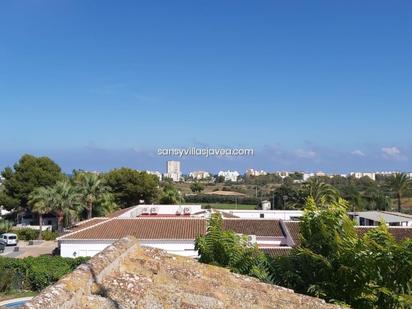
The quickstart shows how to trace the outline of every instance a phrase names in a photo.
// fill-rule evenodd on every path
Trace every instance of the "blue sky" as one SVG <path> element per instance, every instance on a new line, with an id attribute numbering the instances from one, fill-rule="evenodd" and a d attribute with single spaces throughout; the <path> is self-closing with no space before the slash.
<path id="1" fill-rule="evenodd" d="M 155 151 L 160 147 L 187 147 L 194 146 L 255 148 L 254 158 L 186 158 L 183 162 L 183 170 L 202 169 L 212 170 L 258 168 L 272 171 L 285 169 L 315 171 L 344 172 L 354 170 L 412 170 L 411 116 L 412 112 L 412 3 L 408 1 L 164 1 L 56 1 L 28 0 L 24 1 L 1 1 L 0 6 L 0 139 L 0 168 L 14 163 L 24 153 L 50 156 L 67 171 L 76 168 L 103 170 L 121 166 L 164 171 L 164 157 L 158 158 Z"/>

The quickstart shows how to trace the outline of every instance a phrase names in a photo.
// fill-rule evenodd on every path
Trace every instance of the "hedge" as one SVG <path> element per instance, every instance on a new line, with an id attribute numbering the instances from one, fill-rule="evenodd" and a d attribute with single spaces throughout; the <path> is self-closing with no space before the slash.
<path id="1" fill-rule="evenodd" d="M 253 197 L 244 197 L 226 196 L 213 195 L 203 194 L 199 194 L 197 195 L 186 195 L 185 198 L 185 202 L 188 203 L 212 203 L 210 204 L 219 203 L 224 203 L 226 204 L 235 203 L 237 199 L 237 204 L 254 205 L 258 205 L 260 201 L 261 200 Z"/>
<path id="2" fill-rule="evenodd" d="M 12 232 L 17 234 L 19 240 L 29 241 L 30 240 L 37 240 L 39 235 L 39 230 L 36 230 L 28 228 L 23 228 L 19 229 L 13 229 Z M 53 232 L 48 230 L 44 230 L 43 232 L 42 230 L 42 239 L 45 240 L 55 240 L 58 236 L 57 232 Z"/>
<path id="3" fill-rule="evenodd" d="M 64 275 L 72 271 L 79 265 L 85 262 L 88 258 L 79 257 L 75 259 L 69 258 L 63 258 L 59 256 L 48 256 L 33 257 L 29 257 L 21 259 L 17 259 L 4 257 L 0 257 L 0 292 L 23 291 L 39 291 L 59 280 Z"/>

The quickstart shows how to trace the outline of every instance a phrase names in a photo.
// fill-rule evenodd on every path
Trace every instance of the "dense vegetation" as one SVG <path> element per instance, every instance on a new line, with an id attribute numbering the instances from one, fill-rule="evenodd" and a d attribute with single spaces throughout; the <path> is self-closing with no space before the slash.
<path id="1" fill-rule="evenodd" d="M 323 298 L 330 302 L 349 305 L 355 308 L 412 308 L 412 239 L 397 244 L 384 225 L 372 230 L 360 238 L 355 232 L 353 223 L 347 215 L 348 202 L 341 199 L 326 203 L 324 198 L 318 203 L 310 196 L 306 204 L 305 214 L 301 223 L 301 245 L 293 250 L 290 255 L 274 258 L 265 255 L 255 246 L 248 244 L 245 239 L 231 231 L 222 231 L 222 220 L 218 214 L 214 214 L 210 221 L 207 234 L 197 238 L 196 247 L 199 251 L 201 262 L 227 267 L 236 272 L 256 277 L 264 281 L 291 288 L 298 292 Z"/>
<path id="2" fill-rule="evenodd" d="M 87 260 L 87 258 L 78 258 L 74 259 L 70 258 L 64 258 L 57 256 L 41 256 L 39 257 L 29 257 L 21 259 L 17 259 L 4 257 L 0 257 L 0 293 L 5 293 L 25 291 L 39 291 L 59 280 L 64 275 L 74 270 L 79 265 Z"/>
<path id="3" fill-rule="evenodd" d="M 183 196 L 170 181 L 160 184 L 157 176 L 127 168 L 115 169 L 107 173 L 99 174 L 74 170 L 70 177 L 62 173 L 60 167 L 48 158 L 25 155 L 11 168 L 7 168 L 1 173 L 5 180 L 0 187 L 0 204 L 9 210 L 14 209 L 14 216 L 28 212 L 35 213 L 38 217 L 39 225 L 42 226 L 42 217 L 47 214 L 55 214 L 57 221 L 57 229 L 60 233 L 65 226 L 70 226 L 82 219 L 91 218 L 95 216 L 104 216 L 119 208 L 123 208 L 138 204 L 142 202 L 149 203 L 158 202 L 166 204 L 183 203 Z M 31 238 L 34 232 L 23 232 L 23 239 Z M 39 239 L 44 236 L 49 239 L 52 235 L 42 233 L 36 233 Z M 16 218 L 10 218 L 11 223 Z M 0 224 L 6 225 L 5 221 Z"/>

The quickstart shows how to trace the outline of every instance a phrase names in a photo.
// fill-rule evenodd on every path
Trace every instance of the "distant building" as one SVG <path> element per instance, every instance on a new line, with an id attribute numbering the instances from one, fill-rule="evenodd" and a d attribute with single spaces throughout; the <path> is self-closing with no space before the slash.
<path id="1" fill-rule="evenodd" d="M 303 181 L 306 181 L 310 178 L 315 176 L 315 174 L 313 173 L 303 173 Z"/>
<path id="2" fill-rule="evenodd" d="M 239 172 L 235 171 L 231 171 L 229 170 L 227 171 L 219 171 L 218 176 L 223 176 L 226 182 L 227 181 L 237 182 L 239 176 L 240 176 Z"/>
<path id="3" fill-rule="evenodd" d="M 368 177 L 373 180 L 376 180 L 376 174 L 371 172 L 351 172 L 350 175 L 358 179 L 362 178 L 363 177 Z"/>
<path id="4" fill-rule="evenodd" d="M 267 172 L 263 170 L 258 171 L 258 170 L 251 169 L 247 169 L 245 174 L 247 175 L 245 176 L 260 176 L 267 175 Z"/>
<path id="5" fill-rule="evenodd" d="M 165 175 L 164 173 L 164 176 L 170 178 L 175 182 L 177 182 L 181 180 L 182 173 L 181 172 L 181 168 L 180 161 L 167 161 L 167 167 L 166 165 L 167 171 Z"/>
<path id="6" fill-rule="evenodd" d="M 381 172 L 377 172 L 374 174 L 381 176 L 391 176 L 397 173 L 398 172 L 392 171 L 379 171 Z"/>
<path id="7" fill-rule="evenodd" d="M 355 221 L 357 226 L 378 226 L 382 222 L 386 223 L 386 225 L 391 226 L 407 226 L 412 227 L 412 215 L 405 214 L 397 212 L 383 211 L 362 211 L 360 212 L 348 212 L 349 216 Z"/>
<path id="8" fill-rule="evenodd" d="M 158 171 L 146 171 L 147 174 L 154 175 L 158 177 L 161 182 L 162 179 L 162 174 Z"/>
<path id="9" fill-rule="evenodd" d="M 281 177 L 281 178 L 285 178 L 289 176 L 290 173 L 287 171 L 279 171 L 274 173 L 276 174 L 274 175 L 277 175 Z"/>
<path id="10" fill-rule="evenodd" d="M 189 173 L 189 176 L 196 180 L 202 180 L 210 177 L 210 173 L 205 171 L 194 171 Z"/>

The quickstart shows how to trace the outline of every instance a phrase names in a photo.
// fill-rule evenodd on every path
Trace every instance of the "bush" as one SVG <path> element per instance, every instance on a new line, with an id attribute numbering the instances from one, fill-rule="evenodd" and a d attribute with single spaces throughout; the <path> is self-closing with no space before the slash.
<path id="1" fill-rule="evenodd" d="M 0 219 L 0 234 L 6 233 L 11 231 L 12 227 L 12 223 L 6 220 Z"/>
<path id="2" fill-rule="evenodd" d="M 29 257 L 22 259 L 16 259 L 4 257 L 0 257 L 0 292 L 19 291 L 28 290 L 35 291 L 39 291 L 59 280 L 64 275 L 74 270 L 79 265 L 88 260 L 88 258 L 82 258 L 82 257 L 74 259 L 68 258 L 63 258 L 59 256 L 41 256 L 39 257 Z"/>
<path id="3" fill-rule="evenodd" d="M 190 203 L 204 203 L 208 204 L 208 203 L 212 204 L 219 203 L 230 204 L 234 204 L 236 200 L 238 204 L 253 205 L 259 205 L 257 204 L 261 201 L 260 200 L 253 197 L 238 197 L 237 200 L 234 196 L 225 196 L 213 195 L 203 194 L 200 194 L 196 195 L 189 195 L 185 196 L 185 202 Z"/>
<path id="4" fill-rule="evenodd" d="M 16 229 L 12 231 L 15 233 L 16 233 L 19 240 L 23 240 L 26 241 L 38 239 L 39 231 L 37 230 L 32 229 L 28 228 L 23 228 L 21 229 Z"/>
<path id="5" fill-rule="evenodd" d="M 36 230 L 28 228 L 24 228 L 20 229 L 14 229 L 13 232 L 17 234 L 19 240 L 28 241 L 33 240 L 37 240 L 39 235 L 39 230 Z M 43 231 L 42 232 L 42 239 L 46 241 L 48 241 L 55 240 L 58 236 L 58 234 L 49 230 L 45 230 Z"/>
<path id="6" fill-rule="evenodd" d="M 42 239 L 46 241 L 50 241 L 54 240 L 58 237 L 58 233 L 56 232 L 55 232 L 48 230 L 44 230 L 46 231 L 42 231 Z"/>

